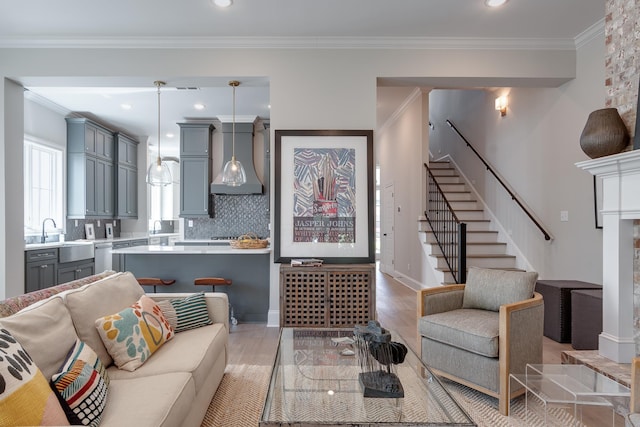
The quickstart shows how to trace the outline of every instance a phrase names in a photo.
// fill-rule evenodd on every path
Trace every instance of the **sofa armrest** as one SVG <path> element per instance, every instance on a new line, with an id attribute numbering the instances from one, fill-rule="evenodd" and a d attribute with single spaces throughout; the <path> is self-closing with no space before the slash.
<path id="1" fill-rule="evenodd" d="M 418 318 L 431 314 L 434 314 L 462 308 L 464 289 L 464 285 L 446 285 L 420 290 L 418 293 L 417 308 Z"/>
<path id="2" fill-rule="evenodd" d="M 214 292 L 205 292 L 204 295 L 207 305 L 208 312 L 211 319 L 214 323 L 223 323 L 227 331 L 229 331 L 229 305 L 227 293 Z M 183 298 L 194 294 L 190 293 L 151 293 L 153 294 L 145 294 L 156 301 L 167 300 L 177 298 Z"/>
<path id="3" fill-rule="evenodd" d="M 500 391 L 506 395 L 509 384 L 509 373 L 524 373 L 526 364 L 542 364 L 543 341 L 544 302 L 542 296 L 535 292 L 532 298 L 514 303 L 502 305 L 499 312 L 499 339 Z M 501 404 L 508 404 L 509 398 L 500 399 Z"/>

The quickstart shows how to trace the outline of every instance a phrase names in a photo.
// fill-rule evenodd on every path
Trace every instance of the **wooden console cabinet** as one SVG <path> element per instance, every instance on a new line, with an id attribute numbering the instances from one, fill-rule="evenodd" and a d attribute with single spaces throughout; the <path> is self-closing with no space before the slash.
<path id="1" fill-rule="evenodd" d="M 375 319 L 375 264 L 329 264 L 319 267 L 293 267 L 289 265 L 280 265 L 280 327 L 352 327 L 357 324 L 366 324 L 368 320 Z"/>

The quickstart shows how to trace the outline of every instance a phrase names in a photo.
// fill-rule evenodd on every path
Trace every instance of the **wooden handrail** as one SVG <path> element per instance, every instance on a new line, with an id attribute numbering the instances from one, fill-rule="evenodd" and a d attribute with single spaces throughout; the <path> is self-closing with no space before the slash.
<path id="1" fill-rule="evenodd" d="M 446 122 L 448 126 L 452 128 L 480 160 L 486 168 L 496 179 L 507 192 L 510 196 L 531 220 L 543 234 L 546 241 L 551 240 L 551 236 L 542 226 L 514 193 L 510 189 L 496 173 L 493 169 L 460 132 L 454 124 L 447 118 Z"/>

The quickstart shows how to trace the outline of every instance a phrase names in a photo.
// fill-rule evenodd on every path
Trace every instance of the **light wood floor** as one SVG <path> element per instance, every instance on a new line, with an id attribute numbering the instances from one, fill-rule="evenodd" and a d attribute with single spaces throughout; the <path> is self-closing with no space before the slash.
<path id="1" fill-rule="evenodd" d="M 416 354 L 420 354 L 417 332 L 417 295 L 416 291 L 400 283 L 389 276 L 378 272 L 376 279 L 376 300 L 378 320 L 384 327 L 398 332 Z M 242 324 L 232 327 L 229 342 L 229 364 L 250 364 L 271 366 L 273 364 L 279 336 L 279 328 L 268 327 L 264 324 Z M 553 364 L 561 363 L 561 351 L 573 349 L 570 344 L 561 344 L 544 337 L 543 348 L 543 362 Z M 600 410 L 592 411 L 587 409 L 583 413 L 583 422 L 588 426 L 606 426 L 611 425 L 611 412 L 606 413 Z M 618 416 L 615 422 L 615 426 L 624 426 L 624 419 Z"/>

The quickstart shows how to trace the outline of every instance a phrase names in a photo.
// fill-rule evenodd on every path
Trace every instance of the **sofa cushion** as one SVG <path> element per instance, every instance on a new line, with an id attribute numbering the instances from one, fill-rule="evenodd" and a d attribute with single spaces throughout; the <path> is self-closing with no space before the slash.
<path id="1" fill-rule="evenodd" d="M 176 298 L 166 301 L 159 302 L 161 308 L 171 323 L 173 323 L 173 318 L 175 315 L 175 331 L 176 333 L 212 324 L 203 291 L 183 298 Z"/>
<path id="2" fill-rule="evenodd" d="M 538 272 L 529 272 L 511 271 L 491 269 L 470 268 L 468 274 L 464 292 L 463 303 L 463 308 L 491 310 L 494 311 L 499 311 L 501 305 L 508 304 L 528 299 L 532 297 L 536 281 L 538 276 Z"/>
<path id="3" fill-rule="evenodd" d="M 70 291 L 66 294 L 64 300 L 69 310 L 79 338 L 90 346 L 98 355 L 105 366 L 110 366 L 113 360 L 106 349 L 95 326 L 95 320 L 102 317 L 116 313 L 135 303 L 145 292 L 131 273 L 127 272 L 113 275 L 99 281 L 78 289 Z"/>
<path id="4" fill-rule="evenodd" d="M 119 379 L 111 378 L 109 402 L 103 413 L 100 427 L 118 427 L 125 426 L 148 427 L 166 427 L 180 426 L 187 417 L 192 406 L 192 402 L 196 399 L 195 388 L 191 376 L 187 373 L 172 373 L 132 379 Z"/>
<path id="5" fill-rule="evenodd" d="M 143 365 L 134 372 L 123 371 L 114 366 L 108 367 L 108 373 L 111 380 L 137 378 L 173 372 L 185 372 L 194 376 L 196 393 L 200 393 L 204 382 L 219 356 L 226 358 L 226 347 L 228 336 L 226 328 L 219 322 L 205 327 L 189 330 L 179 334 L 165 344 Z"/>
<path id="6" fill-rule="evenodd" d="M 461 309 L 425 316 L 419 319 L 419 333 L 423 336 L 442 343 L 488 357 L 498 357 L 499 347 L 499 314 L 493 311 L 470 309 Z"/>
<path id="7" fill-rule="evenodd" d="M 56 373 L 64 361 L 70 348 L 74 345 L 77 337 L 70 314 L 60 296 L 54 296 L 50 298 L 36 303 L 9 317 L 0 319 L 0 327 L 7 329 L 23 346 L 48 380 Z"/>
<path id="8" fill-rule="evenodd" d="M 68 419 L 74 425 L 98 425 L 108 397 L 108 388 L 109 380 L 104 366 L 94 351 L 84 343 L 78 339 L 73 347 L 69 352 L 67 359 L 59 371 L 51 378 L 51 386 L 58 394 Z"/>
<path id="9" fill-rule="evenodd" d="M 39 425 L 69 425 L 68 421 L 56 396 L 50 388 L 47 380 L 21 345 L 6 329 L 0 329 L 0 426 Z"/>
<path id="10" fill-rule="evenodd" d="M 160 308 L 151 298 L 144 295 L 131 306 L 122 310 L 117 313 L 100 318 L 95 321 L 95 325 L 109 354 L 118 368 L 130 371 L 134 371 L 149 359 L 163 344 L 174 336 L 173 330 L 164 316 Z"/>

